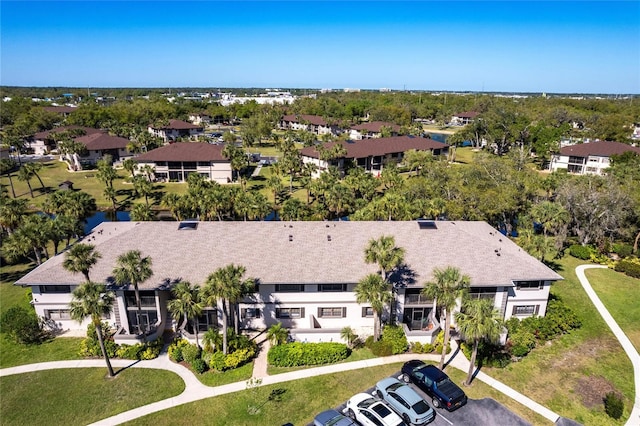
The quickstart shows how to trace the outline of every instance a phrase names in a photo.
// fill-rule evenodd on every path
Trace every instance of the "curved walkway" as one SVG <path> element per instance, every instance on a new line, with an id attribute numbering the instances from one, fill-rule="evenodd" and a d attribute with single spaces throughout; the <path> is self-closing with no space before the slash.
<path id="1" fill-rule="evenodd" d="M 596 268 L 607 268 L 606 266 L 598 265 L 581 265 L 576 268 L 576 273 L 580 282 L 588 296 L 613 333 L 620 343 L 632 363 L 634 372 L 635 397 L 634 402 L 630 416 L 626 423 L 627 426 L 635 426 L 640 425 L 640 356 L 631 342 L 601 301 L 591 286 L 585 274 L 585 269 Z"/>

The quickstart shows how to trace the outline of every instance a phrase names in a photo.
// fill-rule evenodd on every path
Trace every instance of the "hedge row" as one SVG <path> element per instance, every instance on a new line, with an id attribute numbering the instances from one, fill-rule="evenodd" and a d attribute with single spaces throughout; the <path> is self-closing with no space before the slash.
<path id="1" fill-rule="evenodd" d="M 640 278 L 640 260 L 631 258 L 618 261 L 615 267 L 615 271 L 621 272 L 629 276 L 636 278 Z"/>
<path id="2" fill-rule="evenodd" d="M 293 342 L 272 347 L 269 351 L 268 356 L 268 361 L 270 365 L 281 367 L 287 367 L 309 365 L 316 365 L 333 363 L 341 361 L 345 359 L 351 354 L 346 344 L 332 342 L 312 343 Z"/>

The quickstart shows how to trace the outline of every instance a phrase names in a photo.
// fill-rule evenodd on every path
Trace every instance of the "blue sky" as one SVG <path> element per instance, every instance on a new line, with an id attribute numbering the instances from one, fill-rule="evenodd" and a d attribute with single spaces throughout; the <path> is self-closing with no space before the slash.
<path id="1" fill-rule="evenodd" d="M 479 1 L 343 2 L 273 2 L 263 1 L 209 2 L 129 1 L 13 2 L 1 0 L 0 81 L 1 85 L 99 87 L 262 87 L 340 88 L 530 92 L 640 93 L 640 1 L 604 2 Z"/>

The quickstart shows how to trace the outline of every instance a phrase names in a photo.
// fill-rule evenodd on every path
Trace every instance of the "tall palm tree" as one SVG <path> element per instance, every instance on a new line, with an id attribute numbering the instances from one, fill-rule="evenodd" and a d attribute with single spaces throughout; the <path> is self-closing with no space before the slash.
<path id="1" fill-rule="evenodd" d="M 458 268 L 449 265 L 447 268 L 443 269 L 438 268 L 434 269 L 434 281 L 427 282 L 422 290 L 422 294 L 434 300 L 434 309 L 440 309 L 440 323 L 444 328 L 444 339 L 439 368 L 443 370 L 445 358 L 449 343 L 450 335 L 450 331 L 451 311 L 456 305 L 458 298 L 462 298 L 468 290 L 470 277 L 462 274 Z"/>
<path id="2" fill-rule="evenodd" d="M 131 250 L 117 257 L 117 267 L 112 270 L 116 283 L 120 285 L 131 284 L 134 288 L 136 301 L 138 318 L 138 328 L 140 335 L 146 331 L 142 329 L 140 322 L 142 313 L 139 289 L 138 285 L 154 275 L 151 269 L 152 261 L 150 257 L 142 257 L 140 250 Z"/>
<path id="3" fill-rule="evenodd" d="M 473 342 L 473 349 L 468 374 L 465 385 L 470 385 L 473 377 L 479 342 L 485 340 L 495 343 L 499 341 L 500 333 L 502 328 L 500 314 L 494 307 L 490 300 L 484 299 L 469 299 L 464 302 L 461 312 L 456 312 L 455 317 L 458 329 L 463 339 L 468 342 Z"/>
<path id="4" fill-rule="evenodd" d="M 101 257 L 101 254 L 95 250 L 95 246 L 90 244 L 79 243 L 74 245 L 65 253 L 65 257 L 62 266 L 69 271 L 75 273 L 79 272 L 83 274 L 86 281 L 90 282 L 89 272 L 92 267 L 96 264 Z"/>
<path id="5" fill-rule="evenodd" d="M 34 197 L 33 192 L 32 185 L 31 187 L 30 181 L 34 176 L 33 171 L 26 165 L 28 164 L 24 164 L 18 171 L 18 180 L 26 182 L 28 186 L 31 198 L 33 198 Z"/>
<path id="6" fill-rule="evenodd" d="M 405 248 L 397 247 L 393 236 L 382 236 L 379 238 L 370 240 L 365 250 L 365 262 L 369 264 L 374 263 L 378 265 L 380 275 L 385 283 L 388 283 L 388 277 L 390 273 L 404 262 Z M 391 307 L 390 323 L 395 323 L 396 307 L 397 303 L 395 299 L 396 294 L 392 287 L 394 301 Z"/>
<path id="7" fill-rule="evenodd" d="M 200 288 L 186 281 L 181 281 L 173 287 L 172 292 L 174 298 L 167 303 L 168 308 L 171 312 L 174 319 L 178 321 L 183 317 L 186 324 L 189 320 L 193 321 L 192 325 L 194 330 L 196 341 L 196 345 L 199 346 L 198 335 L 198 317 L 203 313 L 204 305 L 200 296 Z"/>
<path id="8" fill-rule="evenodd" d="M 382 312 L 386 304 L 392 301 L 393 297 L 390 290 L 390 287 L 387 282 L 383 280 L 381 276 L 377 274 L 369 274 L 358 283 L 355 289 L 356 297 L 356 301 L 360 304 L 366 303 L 371 305 L 373 311 L 374 327 L 374 340 L 378 341 L 381 335 L 381 327 L 380 320 Z"/>
<path id="9" fill-rule="evenodd" d="M 101 320 L 102 316 L 110 314 L 114 300 L 114 296 L 112 292 L 107 292 L 105 284 L 95 283 L 89 281 L 82 284 L 73 291 L 73 298 L 70 304 L 70 314 L 73 319 L 81 323 L 87 316 L 91 317 L 91 321 L 95 327 L 100 347 L 108 369 L 108 376 L 112 378 L 115 374 L 111 365 L 107 351 L 105 346 Z"/>
<path id="10" fill-rule="evenodd" d="M 287 342 L 289 331 L 279 322 L 268 328 L 267 333 L 267 339 L 271 344 L 273 346 L 281 345 Z"/>
<path id="11" fill-rule="evenodd" d="M 154 213 L 148 205 L 144 204 L 134 204 L 130 212 L 130 217 L 132 221 L 153 221 L 156 217 Z"/>

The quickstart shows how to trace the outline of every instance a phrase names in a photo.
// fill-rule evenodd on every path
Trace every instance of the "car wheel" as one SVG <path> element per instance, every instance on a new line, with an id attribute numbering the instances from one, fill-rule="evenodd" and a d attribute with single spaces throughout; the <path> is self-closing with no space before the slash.
<path id="1" fill-rule="evenodd" d="M 402 374 L 402 380 L 406 383 L 410 383 L 410 377 L 406 374 Z"/>
<path id="2" fill-rule="evenodd" d="M 348 417 L 352 419 L 353 420 L 355 420 L 355 414 L 352 409 L 348 409 L 347 413 Z"/>
<path id="3" fill-rule="evenodd" d="M 411 425 L 412 424 L 409 417 L 405 412 L 402 416 L 402 417 L 404 421 L 407 425 Z"/>
<path id="4" fill-rule="evenodd" d="M 441 404 L 439 400 L 437 398 L 433 398 L 432 400 L 432 404 L 434 408 L 440 408 Z"/>

